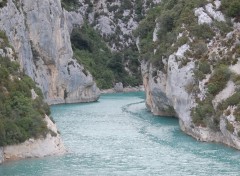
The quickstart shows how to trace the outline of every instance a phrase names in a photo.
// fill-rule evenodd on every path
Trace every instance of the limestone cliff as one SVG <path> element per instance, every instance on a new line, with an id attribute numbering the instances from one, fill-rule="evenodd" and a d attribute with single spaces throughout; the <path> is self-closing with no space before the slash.
<path id="1" fill-rule="evenodd" d="M 146 92 L 146 105 L 153 114 L 163 116 L 174 116 L 178 117 L 180 126 L 183 131 L 201 141 L 211 141 L 224 143 L 235 148 L 240 149 L 240 140 L 239 101 L 239 84 L 238 80 L 239 76 L 240 62 L 239 48 L 240 26 L 236 19 L 232 18 L 230 24 L 230 28 L 226 25 L 228 18 L 226 14 L 222 13 L 219 9 L 223 9 L 226 7 L 221 7 L 221 2 L 217 0 L 211 3 L 207 2 L 203 2 L 194 8 L 192 12 L 181 10 L 180 15 L 174 17 L 176 10 L 172 4 L 173 11 L 163 3 L 160 12 L 164 13 L 166 6 L 169 14 L 151 14 L 154 19 L 154 26 L 151 30 L 153 47 L 148 49 L 153 53 L 144 54 L 143 42 L 138 43 L 143 58 L 141 62 L 143 81 Z M 178 27 L 171 23 L 171 19 L 182 22 L 180 28 L 174 30 Z M 181 15 L 187 13 L 192 16 L 192 21 L 185 20 Z M 168 35 L 175 38 L 172 43 L 167 43 L 169 40 Z M 139 36 L 146 42 L 146 35 Z M 164 27 L 171 31 L 171 34 L 165 31 Z M 140 31 L 145 30 L 143 25 Z M 151 22 L 145 21 L 149 24 Z"/>
<path id="2" fill-rule="evenodd" d="M 73 27 L 77 25 L 81 25 L 83 21 L 81 16 L 76 13 L 63 10 L 61 6 L 60 0 L 38 0 L 34 1 L 28 0 L 23 0 L 17 1 L 13 0 L 9 0 L 6 6 L 0 9 L 0 29 L 6 32 L 7 35 L 11 44 L 14 48 L 19 59 L 21 67 L 38 85 L 42 89 L 45 99 L 50 104 L 65 103 L 86 102 L 98 100 L 100 93 L 90 73 L 84 70 L 84 67 L 80 65 L 74 60 L 70 39 L 70 33 Z"/>

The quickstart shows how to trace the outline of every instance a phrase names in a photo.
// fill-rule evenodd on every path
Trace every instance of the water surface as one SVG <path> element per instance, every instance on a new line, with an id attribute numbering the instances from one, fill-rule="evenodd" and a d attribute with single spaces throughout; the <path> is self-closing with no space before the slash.
<path id="1" fill-rule="evenodd" d="M 145 108 L 143 93 L 129 93 L 125 94 L 112 94 L 102 96 L 98 102 L 86 104 L 73 104 L 52 106 L 52 115 L 55 120 L 62 135 L 65 145 L 70 152 L 63 156 L 48 157 L 41 159 L 30 159 L 7 163 L 0 166 L 0 176 L 24 176 L 28 175 L 39 176 L 64 176 L 87 175 L 151 175 L 188 176 L 226 175 L 230 176 L 235 175 L 240 175 L 240 151 L 225 146 L 220 144 L 198 142 L 180 131 L 177 119 L 173 118 L 159 117 L 152 116 Z"/>

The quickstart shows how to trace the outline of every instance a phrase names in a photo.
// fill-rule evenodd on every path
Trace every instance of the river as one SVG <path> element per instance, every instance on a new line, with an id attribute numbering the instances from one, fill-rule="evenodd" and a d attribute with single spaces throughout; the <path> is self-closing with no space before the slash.
<path id="1" fill-rule="evenodd" d="M 51 107 L 53 117 L 56 122 L 68 151 L 67 155 L 59 156 L 47 157 L 39 159 L 29 159 L 5 163 L 0 166 L 0 176 L 66 176 L 89 175 L 122 175 L 126 176 L 131 175 L 191 176 L 197 176 L 240 175 L 240 151 L 228 147 L 221 144 L 199 142 L 180 131 L 177 118 L 157 117 L 152 115 L 147 111 L 144 101 L 144 93 L 139 92 L 135 93 L 115 94 L 102 95 L 98 102 L 92 103 L 77 104 L 57 105 Z"/>

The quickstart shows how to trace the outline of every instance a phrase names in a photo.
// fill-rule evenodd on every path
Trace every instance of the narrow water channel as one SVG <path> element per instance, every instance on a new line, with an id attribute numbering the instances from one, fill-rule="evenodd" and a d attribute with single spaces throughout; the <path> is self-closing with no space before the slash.
<path id="1" fill-rule="evenodd" d="M 41 159 L 31 159 L 7 163 L 0 166 L 0 176 L 24 176 L 28 175 L 39 176 L 65 176 L 88 175 L 145 175 L 188 176 L 229 175 L 240 175 L 240 151 L 225 146 L 220 144 L 208 143 L 203 143 L 195 140 L 181 132 L 178 125 L 178 120 L 174 118 L 159 117 L 153 116 L 146 110 L 144 100 L 144 93 L 138 92 L 139 93 L 116 94 L 103 95 L 98 102 L 86 104 L 73 104 L 52 106 L 52 115 L 55 120 L 62 135 L 65 145 L 68 149 L 69 153 L 63 156 L 48 157 Z"/>

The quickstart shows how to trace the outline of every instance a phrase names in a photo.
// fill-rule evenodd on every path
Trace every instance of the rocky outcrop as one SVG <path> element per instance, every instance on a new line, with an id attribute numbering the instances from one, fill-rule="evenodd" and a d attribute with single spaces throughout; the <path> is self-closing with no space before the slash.
<path id="1" fill-rule="evenodd" d="M 48 116 L 45 116 L 45 120 L 50 131 L 45 138 L 43 138 L 35 139 L 31 138 L 23 143 L 15 145 L 8 146 L 2 147 L 0 149 L 0 163 L 3 162 L 27 158 L 34 158 L 43 157 L 51 155 L 58 155 L 63 154 L 67 151 L 66 150 L 61 139 L 59 135 L 55 124 L 50 120 Z"/>
<path id="2" fill-rule="evenodd" d="M 192 73 L 194 66 L 194 62 L 189 62 L 187 66 L 179 69 L 178 68 L 177 56 L 170 56 L 166 65 L 166 72 L 163 70 L 157 70 L 150 62 L 143 61 L 141 65 L 143 77 L 143 82 L 146 93 L 146 105 L 151 111 L 154 115 L 171 116 L 175 116 L 177 115 L 183 117 L 185 122 L 191 122 L 190 113 L 190 108 L 194 105 L 194 101 L 190 95 L 185 91 L 185 86 L 193 81 Z"/>
<path id="3" fill-rule="evenodd" d="M 92 78 L 91 74 L 86 71 L 83 66 L 78 64 L 74 59 L 70 39 L 70 33 L 73 27 L 77 25 L 81 25 L 83 21 L 81 15 L 74 12 L 70 13 L 62 9 L 60 0 L 39 0 L 33 1 L 27 0 L 15 1 L 9 0 L 6 6 L 0 9 L 0 29 L 6 32 L 7 35 L 11 44 L 14 48 L 18 57 L 21 67 L 38 85 L 42 89 L 45 99 L 49 104 L 82 102 L 95 101 L 99 98 L 100 92 Z"/>
<path id="4" fill-rule="evenodd" d="M 215 35 L 212 40 L 208 39 L 205 42 L 207 43 L 205 49 L 201 48 L 203 56 L 196 55 L 188 53 L 194 53 L 194 37 L 190 37 L 188 29 L 184 28 L 188 42 L 178 47 L 178 49 L 168 57 L 163 57 L 154 63 L 148 59 L 142 60 L 141 64 L 144 88 L 146 92 L 146 105 L 153 114 L 163 116 L 176 116 L 179 120 L 180 128 L 186 133 L 201 141 L 209 141 L 222 143 L 240 150 L 240 122 L 237 118 L 239 105 L 235 100 L 230 102 L 229 98 L 239 91 L 239 83 L 235 80 L 240 76 L 239 69 L 239 65 L 240 59 L 238 54 L 240 30 L 239 23 L 234 23 L 231 32 L 220 35 L 218 29 L 211 35 Z M 193 9 L 193 12 L 197 18 L 199 25 L 205 24 L 211 26 L 214 21 L 225 23 L 225 16 L 218 10 L 220 1 L 214 1 L 216 7 L 209 3 L 202 7 Z M 224 65 L 227 71 L 231 70 L 231 75 L 237 78 L 228 78 L 225 87 L 216 93 L 211 93 L 209 85 L 218 86 L 215 82 L 213 84 L 214 79 L 210 80 L 214 73 L 214 70 L 220 65 Z M 204 62 L 205 59 L 206 64 L 202 68 L 210 67 L 208 71 L 205 70 L 202 78 L 197 77 L 199 72 L 200 67 L 198 67 L 199 62 Z M 153 41 L 157 42 L 156 30 L 153 31 Z M 201 117 L 202 122 L 198 123 L 198 119 L 193 119 Z M 180 33 L 178 38 L 181 38 L 183 33 Z M 157 46 L 153 54 L 157 51 L 159 46 Z M 198 113 L 199 116 L 193 116 Z M 175 42 L 172 47 L 176 45 Z"/>
<path id="5" fill-rule="evenodd" d="M 123 85 L 120 81 L 119 83 L 116 83 L 114 87 L 114 90 L 117 92 L 123 92 Z"/>
<path id="6" fill-rule="evenodd" d="M 3 163 L 4 159 L 3 147 L 0 147 L 0 164 Z"/>
<path id="7" fill-rule="evenodd" d="M 178 51 L 166 60 L 163 69 L 156 68 L 150 61 L 142 61 L 141 65 L 143 78 L 144 87 L 146 92 L 146 105 L 153 114 L 163 116 L 175 116 L 179 118 L 180 129 L 189 135 L 201 141 L 207 141 L 223 143 L 240 150 L 240 145 L 239 130 L 240 124 L 234 115 L 235 106 L 229 106 L 218 118 L 220 119 L 219 126 L 219 130 L 215 130 L 210 127 L 195 125 L 193 122 L 191 113 L 192 109 L 197 106 L 197 99 L 206 98 L 206 86 L 209 79 L 209 76 L 197 85 L 194 77 L 195 61 L 193 60 L 189 61 L 185 66 L 182 66 L 180 61 L 181 57 L 177 55 Z M 212 103 L 217 112 L 217 105 L 233 95 L 237 90 L 236 84 L 230 80 L 226 85 L 226 87 L 213 98 Z M 239 74 L 238 72 L 239 68 L 239 60 L 236 64 L 229 67 L 235 74 Z M 197 95 L 187 90 L 192 86 L 199 86 L 199 91 Z M 235 30 L 235 34 L 239 36 L 239 29 Z M 225 115 L 226 111 L 231 111 L 229 115 Z M 233 129 L 228 129 L 230 124 L 231 127 Z M 201 88 L 202 84 L 205 88 Z"/>

